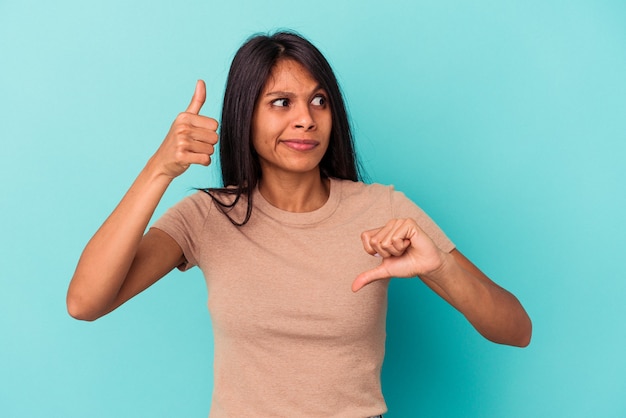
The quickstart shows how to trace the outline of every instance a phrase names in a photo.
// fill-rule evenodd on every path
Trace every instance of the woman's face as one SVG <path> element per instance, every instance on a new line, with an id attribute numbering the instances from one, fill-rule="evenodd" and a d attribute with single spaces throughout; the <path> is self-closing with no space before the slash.
<path id="1" fill-rule="evenodd" d="M 328 147 L 332 125 L 332 118 L 326 92 L 302 65 L 290 59 L 279 60 L 273 69 L 256 103 L 252 124 L 252 142 L 260 160 L 260 164 L 264 177 L 272 175 L 319 173 L 319 164 Z"/>

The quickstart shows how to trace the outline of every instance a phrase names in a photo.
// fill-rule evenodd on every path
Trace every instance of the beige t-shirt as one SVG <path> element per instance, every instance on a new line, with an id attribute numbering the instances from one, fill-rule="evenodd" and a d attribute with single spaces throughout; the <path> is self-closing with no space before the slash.
<path id="1" fill-rule="evenodd" d="M 248 224 L 238 227 L 217 209 L 210 196 L 203 192 L 198 192 L 184 199 L 168 211 L 153 225 L 172 236 L 182 248 L 187 263 L 178 267 L 184 270 L 197 265 L 203 270 L 208 290 L 208 305 L 214 330 L 214 388 L 210 418 L 233 417 L 367 417 L 387 412 L 381 390 L 380 375 L 384 354 L 388 280 L 374 282 L 356 293 L 351 292 L 352 282 L 358 274 L 379 264 L 381 259 L 365 253 L 360 238 L 361 232 L 382 226 L 391 218 L 413 218 L 443 251 L 449 252 L 455 247 L 431 219 L 401 193 L 388 186 L 331 179 L 330 197 L 324 206 L 312 212 L 302 213 L 285 212 L 269 204 L 256 189 L 253 198 L 253 211 Z M 235 219 L 242 219 L 246 207 L 244 200 L 232 213 Z"/>

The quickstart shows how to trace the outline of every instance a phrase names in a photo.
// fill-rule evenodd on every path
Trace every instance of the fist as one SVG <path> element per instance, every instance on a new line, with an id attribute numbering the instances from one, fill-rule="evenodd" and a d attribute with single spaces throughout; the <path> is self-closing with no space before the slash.
<path id="1" fill-rule="evenodd" d="M 353 281 L 352 290 L 356 292 L 364 286 L 374 281 L 394 277 L 401 277 L 405 278 L 426 275 L 438 269 L 443 264 L 443 254 L 430 238 L 417 224 L 413 219 L 391 219 L 385 226 L 364 232 L 361 235 L 364 250 L 371 255 L 381 257 L 382 261 L 380 265 L 373 269 L 362 273 Z"/>

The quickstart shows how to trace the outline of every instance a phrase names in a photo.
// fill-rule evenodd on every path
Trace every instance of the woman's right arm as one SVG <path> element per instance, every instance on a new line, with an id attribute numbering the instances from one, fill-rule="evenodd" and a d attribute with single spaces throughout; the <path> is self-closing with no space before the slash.
<path id="1" fill-rule="evenodd" d="M 182 250 L 170 236 L 154 228 L 144 234 L 153 213 L 167 188 L 173 179 L 184 172 L 192 164 L 209 165 L 217 138 L 217 121 L 198 114 L 205 100 L 206 95 L 204 82 L 199 81 L 188 109 L 177 117 L 160 147 L 146 165 L 118 205 L 88 243 L 81 256 L 67 292 L 67 310 L 76 319 L 95 320 L 116 308 L 157 281 L 184 260 Z"/>

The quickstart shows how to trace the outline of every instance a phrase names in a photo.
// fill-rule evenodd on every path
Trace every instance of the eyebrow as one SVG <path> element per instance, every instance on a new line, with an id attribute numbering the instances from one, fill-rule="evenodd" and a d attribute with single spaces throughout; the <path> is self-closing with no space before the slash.
<path id="1" fill-rule="evenodd" d="M 265 97 L 271 96 L 272 97 L 280 97 L 291 98 L 296 96 L 296 94 L 292 92 L 282 91 L 271 91 L 267 93 L 266 92 Z M 312 91 L 313 93 L 317 92 L 321 90 L 324 90 L 321 85 L 318 84 Z"/>
<path id="2" fill-rule="evenodd" d="M 286 97 L 294 97 L 295 95 L 294 93 L 282 91 L 273 91 L 265 94 L 266 98 L 267 96 Z"/>

